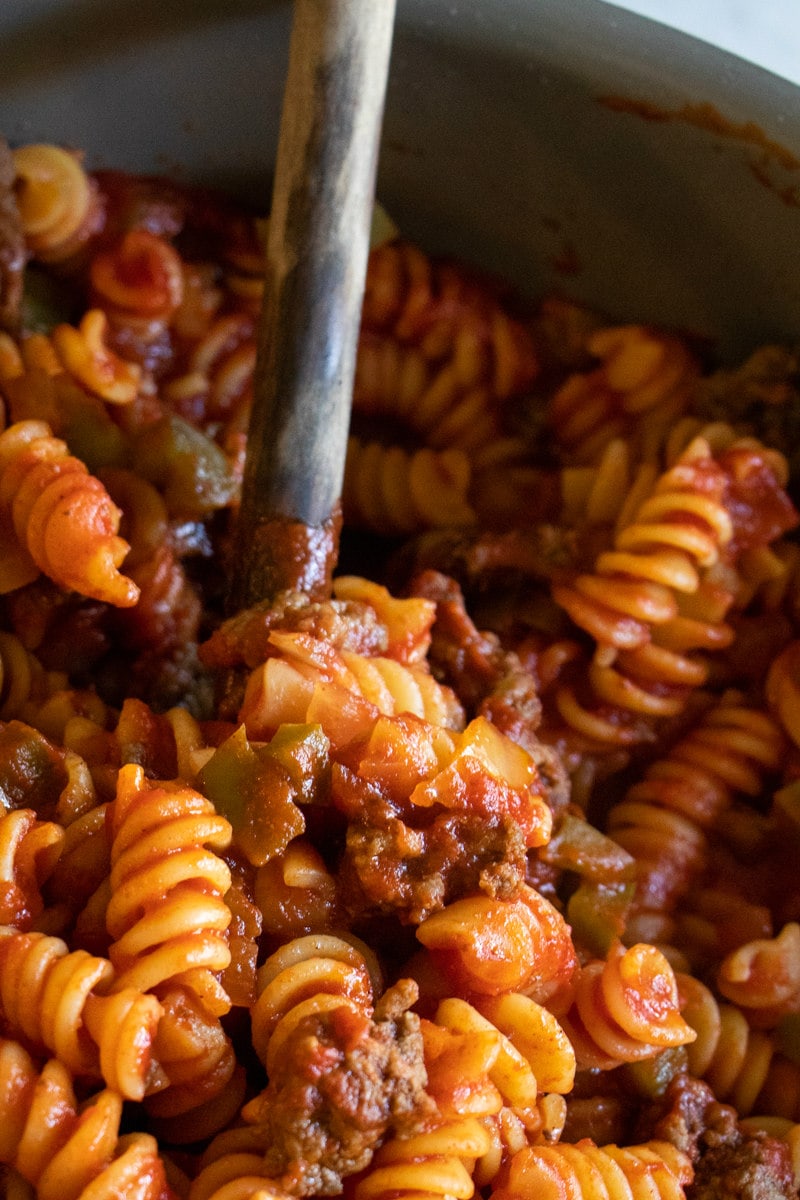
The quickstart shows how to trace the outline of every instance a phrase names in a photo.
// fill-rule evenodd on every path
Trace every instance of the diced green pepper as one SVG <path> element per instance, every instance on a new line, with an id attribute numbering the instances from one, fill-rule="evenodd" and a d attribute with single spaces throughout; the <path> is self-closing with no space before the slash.
<path id="1" fill-rule="evenodd" d="M 161 491 L 171 515 L 201 517 L 228 504 L 235 496 L 238 486 L 224 452 L 210 438 L 181 418 L 170 414 L 146 426 L 135 439 L 132 450 L 133 468 Z"/>
<path id="2" fill-rule="evenodd" d="M 655 1099 L 663 1095 L 673 1078 L 687 1070 L 687 1054 L 684 1046 L 664 1050 L 649 1059 L 627 1064 L 623 1069 L 626 1079 L 640 1096 L 650 1099 Z"/>
<path id="3" fill-rule="evenodd" d="M 0 812 L 21 808 L 32 808 L 41 817 L 48 818 L 54 812 L 61 792 L 67 782 L 67 774 L 64 763 L 64 752 L 50 742 L 42 733 L 20 721 L 13 720 L 0 729 Z"/>
<path id="4" fill-rule="evenodd" d="M 269 743 L 259 749 L 259 754 L 273 756 L 288 772 L 297 793 L 296 803 L 318 803 L 327 790 L 330 775 L 329 740 L 319 724 L 286 724 L 281 725 Z"/>
<path id="5" fill-rule="evenodd" d="M 29 265 L 25 270 L 20 315 L 22 328 L 28 333 L 48 333 L 58 324 L 64 322 L 73 322 L 79 314 L 79 308 L 76 308 L 76 290 L 65 280 L 61 280 L 33 265 Z"/>
<path id="6" fill-rule="evenodd" d="M 633 879 L 635 864 L 633 858 L 613 840 L 602 833 L 581 816 L 567 812 L 562 818 L 549 844 L 539 852 L 542 860 L 561 869 L 574 872 L 588 879 L 603 883 L 610 883 Z"/>
<path id="7" fill-rule="evenodd" d="M 198 775 L 198 787 L 233 826 L 235 843 L 253 865 L 261 866 L 280 853 L 305 830 L 305 818 L 298 804 L 315 802 L 328 770 L 328 742 L 320 728 L 314 725 L 289 725 L 281 728 L 271 743 L 255 746 L 250 743 L 243 726 L 239 727 L 214 753 Z"/>
<path id="8" fill-rule="evenodd" d="M 219 813 L 230 821 L 235 831 L 241 829 L 244 823 L 247 798 L 254 785 L 255 779 L 260 777 L 258 760 L 248 741 L 243 725 L 237 729 L 214 753 L 199 773 L 197 781 L 199 789 L 212 802 Z"/>
<path id="9" fill-rule="evenodd" d="M 100 400 L 86 392 L 66 374 L 50 375 L 41 370 L 32 370 L 4 384 L 12 421 L 35 419 L 47 422 L 55 435 L 66 441 L 72 454 L 78 457 L 92 473 L 104 466 L 121 465 L 128 459 L 128 449 L 125 436 Z"/>
<path id="10" fill-rule="evenodd" d="M 622 937 L 635 892 L 635 883 L 631 881 L 614 883 L 603 883 L 592 880 L 583 880 L 569 900 L 567 906 L 567 918 L 573 930 L 575 940 L 592 953 L 604 958 L 612 944 Z"/>

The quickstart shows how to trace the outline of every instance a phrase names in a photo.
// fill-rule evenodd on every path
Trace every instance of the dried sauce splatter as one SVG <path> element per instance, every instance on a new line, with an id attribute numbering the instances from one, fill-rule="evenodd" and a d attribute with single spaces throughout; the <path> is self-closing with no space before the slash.
<path id="1" fill-rule="evenodd" d="M 631 114 L 652 122 L 682 122 L 720 137 L 737 141 L 759 152 L 748 166 L 756 179 L 788 206 L 800 208 L 800 181 L 787 183 L 776 180 L 770 172 L 776 167 L 785 172 L 800 172 L 800 158 L 779 142 L 772 138 L 754 121 L 736 122 L 726 117 L 713 105 L 707 102 L 687 103 L 675 109 L 663 108 L 645 100 L 607 94 L 598 98 L 600 104 L 612 111 Z"/>

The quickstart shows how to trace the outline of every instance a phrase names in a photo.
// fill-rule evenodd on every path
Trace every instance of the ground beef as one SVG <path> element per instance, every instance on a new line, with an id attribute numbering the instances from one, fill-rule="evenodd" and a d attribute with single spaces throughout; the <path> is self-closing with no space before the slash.
<path id="1" fill-rule="evenodd" d="M 672 1080 L 666 1090 L 664 1096 L 642 1114 L 642 1126 L 638 1132 L 641 1137 L 653 1137 L 670 1142 L 686 1154 L 696 1164 L 706 1144 L 720 1145 L 735 1141 L 737 1137 L 737 1115 L 734 1109 L 717 1101 L 711 1088 L 703 1081 L 682 1072 Z"/>
<path id="2" fill-rule="evenodd" d="M 395 913 L 401 921 L 416 924 L 459 897 L 481 891 L 493 896 L 510 897 L 517 893 L 526 873 L 526 847 L 517 823 L 507 818 L 488 823 L 480 814 L 441 812 L 424 828 L 414 829 L 393 813 L 387 812 L 384 818 L 373 824 L 360 821 L 349 824 L 341 874 L 344 902 L 356 922 L 372 911 Z"/>
<path id="3" fill-rule="evenodd" d="M 216 673 L 217 685 L 216 707 L 219 718 L 237 721 L 249 672 L 276 653 L 269 641 L 272 630 L 306 633 L 322 640 L 336 649 L 372 656 L 386 653 L 388 643 L 387 631 L 370 605 L 354 601 L 312 601 L 305 593 L 289 591 L 281 594 L 273 601 L 267 601 L 243 610 L 224 622 L 197 648 L 203 667 Z"/>
<path id="4" fill-rule="evenodd" d="M 370 605 L 358 602 L 333 600 L 313 603 L 303 592 L 284 592 L 274 601 L 266 602 L 244 610 L 223 623 L 200 648 L 201 658 L 208 667 L 227 669 L 241 667 L 253 669 L 275 652 L 268 639 L 271 632 L 276 629 L 307 633 L 324 641 L 336 648 L 367 655 L 385 654 L 388 643 L 387 632 Z"/>
<path id="5" fill-rule="evenodd" d="M 708 1148 L 703 1152 L 695 1169 L 694 1183 L 686 1189 L 687 1200 L 796 1200 L 797 1190 L 793 1182 L 789 1151 L 785 1144 L 765 1134 L 752 1134 L 735 1141 Z"/>
<path id="6" fill-rule="evenodd" d="M 0 326 L 12 332 L 18 328 L 20 319 L 20 309 L 23 292 L 23 277 L 27 256 L 24 236 L 13 187 L 15 176 L 13 157 L 5 139 L 0 138 Z"/>
<path id="7" fill-rule="evenodd" d="M 717 1101 L 710 1087 L 700 1080 L 682 1073 L 672 1080 L 663 1097 L 643 1113 L 636 1135 L 637 1139 L 654 1138 L 668 1141 L 688 1155 L 695 1168 L 695 1181 L 685 1190 L 688 1200 L 796 1200 L 797 1190 L 793 1182 L 789 1149 L 783 1142 L 761 1133 L 747 1134 L 738 1126 L 736 1110 Z"/>
<path id="8" fill-rule="evenodd" d="M 497 635 L 479 631 L 468 613 L 460 586 L 454 579 L 432 570 L 426 570 L 414 578 L 411 585 L 412 594 L 434 600 L 437 606 L 429 658 L 434 672 L 452 688 L 469 714 L 480 714 L 488 718 L 505 734 L 528 751 L 536 763 L 548 803 L 554 813 L 561 812 L 569 800 L 569 784 L 566 772 L 557 753 L 539 739 L 536 732 L 541 721 L 541 705 L 535 678 L 514 653 L 503 649 Z"/>
<path id="9" fill-rule="evenodd" d="M 262 1173 L 287 1192 L 297 1195 L 335 1195 L 341 1191 L 343 1179 L 367 1167 L 377 1146 L 390 1134 L 408 1135 L 423 1125 L 435 1113 L 434 1103 L 425 1091 L 426 1079 L 418 1017 L 407 1010 L 417 999 L 417 988 L 409 981 L 403 981 L 388 991 L 377 1006 L 373 1018 L 344 1007 L 303 1018 L 290 1035 L 266 1089 L 251 1107 L 267 1147 Z"/>

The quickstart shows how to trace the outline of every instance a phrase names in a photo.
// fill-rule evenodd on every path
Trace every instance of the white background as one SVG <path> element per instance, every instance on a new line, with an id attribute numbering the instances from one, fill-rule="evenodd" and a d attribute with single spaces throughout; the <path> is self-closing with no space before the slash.
<path id="1" fill-rule="evenodd" d="M 800 85 L 800 0 L 612 0 L 619 6 L 658 20 L 732 52 Z"/>

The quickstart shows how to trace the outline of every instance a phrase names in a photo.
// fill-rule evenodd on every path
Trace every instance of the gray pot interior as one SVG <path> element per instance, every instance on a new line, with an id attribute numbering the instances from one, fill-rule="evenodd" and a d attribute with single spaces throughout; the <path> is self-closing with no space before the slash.
<path id="1" fill-rule="evenodd" d="M 408 236 L 507 274 L 530 295 L 552 289 L 599 306 L 616 319 L 664 322 L 710 339 L 725 360 L 766 339 L 796 339 L 800 320 L 800 92 L 793 85 L 708 45 L 597 0 L 399 0 L 379 178 L 379 196 Z M 291 11 L 290 3 L 254 0 L 4 0 L 0 10 L 0 126 L 12 143 L 49 139 L 85 149 L 88 164 L 167 173 L 234 189 L 268 208 Z"/>

